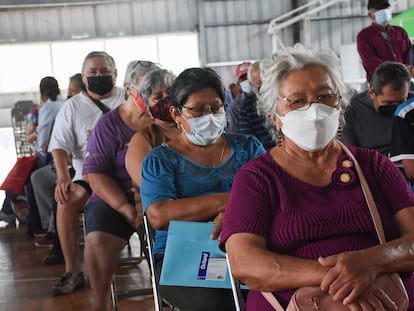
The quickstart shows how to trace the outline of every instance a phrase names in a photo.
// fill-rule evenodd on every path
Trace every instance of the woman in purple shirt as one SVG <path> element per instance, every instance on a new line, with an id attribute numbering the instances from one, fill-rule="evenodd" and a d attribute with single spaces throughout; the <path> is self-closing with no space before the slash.
<path id="1" fill-rule="evenodd" d="M 362 167 L 381 215 L 387 240 L 386 244 L 379 246 L 372 220 L 352 161 L 343 151 L 339 143 L 334 139 L 339 125 L 339 112 L 347 94 L 346 88 L 340 79 L 339 62 L 334 53 L 313 53 L 300 46 L 296 46 L 280 53 L 274 63 L 264 74 L 261 107 L 265 111 L 273 114 L 277 129 L 284 136 L 280 144 L 242 167 L 236 175 L 226 209 L 220 246 L 227 251 L 234 276 L 249 286 L 250 290 L 247 300 L 247 310 L 274 310 L 259 292 L 271 291 L 285 308 L 296 288 L 307 286 L 319 286 L 337 300 L 349 306 L 350 310 L 383 310 L 389 303 L 385 294 L 375 290 L 374 280 L 381 274 L 399 272 L 410 297 L 410 310 L 414 310 L 414 280 L 411 273 L 414 269 L 414 197 L 397 167 L 385 157 L 373 150 L 349 147 Z"/>
<path id="2" fill-rule="evenodd" d="M 93 301 L 93 311 L 113 310 L 110 300 L 110 284 L 117 267 L 120 252 L 126 245 L 130 237 L 142 224 L 142 214 L 136 210 L 134 195 L 134 188 L 130 177 L 125 167 L 125 156 L 131 139 L 136 132 L 153 124 L 153 117 L 148 113 L 146 108 L 142 109 L 138 101 L 139 96 L 138 87 L 146 81 L 147 77 L 153 77 L 152 91 L 159 86 L 161 93 L 165 93 L 175 79 L 175 75 L 166 70 L 159 69 L 156 65 L 148 61 L 137 61 L 129 64 L 125 81 L 125 85 L 128 95 L 126 102 L 103 116 L 98 122 L 89 138 L 87 146 L 87 152 L 83 166 L 83 173 L 87 178 L 93 191 L 85 209 L 85 227 L 86 231 L 85 246 L 85 265 L 88 273 Z M 150 94 L 151 98 L 150 106 L 154 109 L 160 101 L 154 102 L 154 94 Z"/>

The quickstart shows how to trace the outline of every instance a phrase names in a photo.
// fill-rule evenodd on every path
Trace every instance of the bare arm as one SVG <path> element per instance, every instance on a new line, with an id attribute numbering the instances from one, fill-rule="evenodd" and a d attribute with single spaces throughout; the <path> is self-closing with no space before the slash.
<path id="1" fill-rule="evenodd" d="M 226 249 L 232 269 L 233 276 L 249 286 L 250 289 L 258 291 L 267 291 L 271 292 L 307 286 L 319 286 L 330 272 L 329 268 L 319 264 L 316 260 L 303 259 L 291 256 L 275 254 L 266 249 L 266 240 L 262 237 L 254 234 L 246 233 L 237 233 L 230 236 L 226 242 Z M 384 292 L 374 292 L 375 288 L 375 283 L 371 282 L 367 287 L 363 296 L 359 297 L 358 301 L 350 301 L 348 305 L 351 311 L 370 310 L 395 310 L 395 305 Z M 359 273 L 365 274 L 366 270 Z"/>
<path id="2" fill-rule="evenodd" d="M 152 147 L 149 141 L 138 131 L 132 138 L 129 145 L 125 159 L 125 166 L 135 188 L 134 198 L 135 200 L 135 206 L 137 217 L 137 226 L 142 222 L 142 204 L 141 200 L 139 187 L 140 187 L 141 180 L 142 162 L 146 155 L 151 151 Z"/>
<path id="3" fill-rule="evenodd" d="M 141 180 L 141 174 L 142 162 L 146 155 L 151 151 L 152 147 L 148 141 L 143 135 L 138 132 L 133 137 L 130 142 L 126 156 L 125 160 L 125 164 L 127 171 L 131 178 L 134 185 L 139 187 Z"/>
<path id="4" fill-rule="evenodd" d="M 406 159 L 407 160 L 402 160 L 402 162 L 404 170 L 405 175 L 407 178 L 408 179 L 413 180 L 414 178 L 414 160 Z"/>
<path id="5" fill-rule="evenodd" d="M 37 135 L 35 131 L 36 128 L 35 127 L 33 124 L 30 124 L 27 126 L 26 139 L 28 143 L 32 143 L 36 141 L 37 137 Z"/>
<path id="6" fill-rule="evenodd" d="M 127 197 L 118 185 L 112 178 L 105 174 L 95 173 L 91 173 L 86 175 L 92 189 L 94 193 L 98 196 L 115 210 L 122 214 L 127 221 L 134 227 L 136 227 L 137 215 L 136 211 L 134 206 L 129 203 Z"/>
<path id="7" fill-rule="evenodd" d="M 55 190 L 55 200 L 58 202 L 66 202 L 69 198 L 69 192 L 74 189 L 70 175 L 68 169 L 69 160 L 69 156 L 65 150 L 59 149 L 54 149 L 52 153 L 54 161 L 57 174 L 57 184 Z"/>
<path id="8" fill-rule="evenodd" d="M 202 221 L 204 221 L 216 217 L 219 213 L 224 211 L 229 195 L 229 193 L 218 193 L 192 198 L 179 199 L 159 201 L 154 203 L 148 207 L 146 213 L 152 226 L 156 229 L 163 229 L 167 228 L 170 220 Z"/>
<path id="9" fill-rule="evenodd" d="M 266 249 L 266 241 L 263 237 L 249 233 L 235 233 L 228 238 L 225 245 L 232 269 L 232 274 L 238 279 L 249 286 L 250 289 L 261 291 L 275 291 L 296 288 L 304 286 L 319 286 L 325 274 L 329 269 L 321 266 L 316 260 L 310 260 L 289 256 L 276 254 Z"/>

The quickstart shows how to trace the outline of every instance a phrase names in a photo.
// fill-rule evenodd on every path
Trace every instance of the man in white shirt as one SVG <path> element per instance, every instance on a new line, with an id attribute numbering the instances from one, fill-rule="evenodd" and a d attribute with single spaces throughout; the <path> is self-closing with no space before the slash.
<path id="1" fill-rule="evenodd" d="M 85 57 L 82 68 L 82 79 L 86 91 L 68 99 L 64 106 L 57 115 L 49 146 L 49 150 L 53 155 L 57 176 L 57 183 L 54 196 L 57 203 L 56 225 L 65 262 L 65 273 L 60 280 L 52 289 L 54 295 L 68 294 L 85 285 L 84 277 L 80 269 L 81 257 L 79 247 L 80 228 L 79 223 L 79 213 L 83 211 L 87 200 L 92 192 L 87 181 L 82 178 L 82 167 L 88 138 L 100 117 L 106 112 L 119 106 L 125 99 L 125 92 L 123 88 L 116 87 L 117 70 L 113 58 L 105 52 L 95 51 L 90 53 Z M 75 171 L 74 178 L 70 176 L 68 168 L 71 163 Z"/>

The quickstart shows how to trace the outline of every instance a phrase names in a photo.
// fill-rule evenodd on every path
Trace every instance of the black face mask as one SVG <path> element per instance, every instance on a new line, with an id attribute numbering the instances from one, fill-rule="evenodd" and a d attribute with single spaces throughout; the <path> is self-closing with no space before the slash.
<path id="1" fill-rule="evenodd" d="M 166 97 L 152 107 L 149 108 L 152 116 L 157 119 L 168 122 L 172 122 L 174 121 L 169 111 L 169 109 L 171 105 L 169 97 Z"/>
<path id="2" fill-rule="evenodd" d="M 87 78 L 88 84 L 88 88 L 90 91 L 99 95 L 104 95 L 108 93 L 112 90 L 113 86 L 113 79 L 111 75 L 109 76 L 97 76 L 89 77 Z"/>
<path id="3" fill-rule="evenodd" d="M 396 110 L 398 106 L 399 105 L 387 105 L 385 106 L 380 106 L 378 109 L 379 112 L 384 115 L 390 118 L 392 118 L 393 117 Z"/>

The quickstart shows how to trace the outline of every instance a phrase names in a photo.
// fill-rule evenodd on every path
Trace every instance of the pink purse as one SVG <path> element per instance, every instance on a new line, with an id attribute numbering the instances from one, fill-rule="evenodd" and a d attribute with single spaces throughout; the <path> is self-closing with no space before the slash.
<path id="1" fill-rule="evenodd" d="M 331 310 L 338 311 L 349 311 L 349 308 L 341 302 L 334 302 L 328 293 L 321 290 L 320 287 L 302 287 L 295 291 L 287 307 L 286 311 L 327 311 Z M 406 311 L 408 307 L 408 296 L 404 286 L 398 273 L 391 273 L 393 274 L 381 275 L 375 280 L 376 284 L 386 292 L 389 297 L 395 302 L 398 307 L 398 311 Z M 353 161 L 360 180 L 361 186 L 370 211 L 379 240 L 382 245 L 386 242 L 381 219 L 367 182 L 358 162 L 348 148 L 342 143 L 338 141 L 344 151 Z M 278 311 L 285 311 L 273 294 L 269 292 L 262 292 L 263 297 Z"/>

